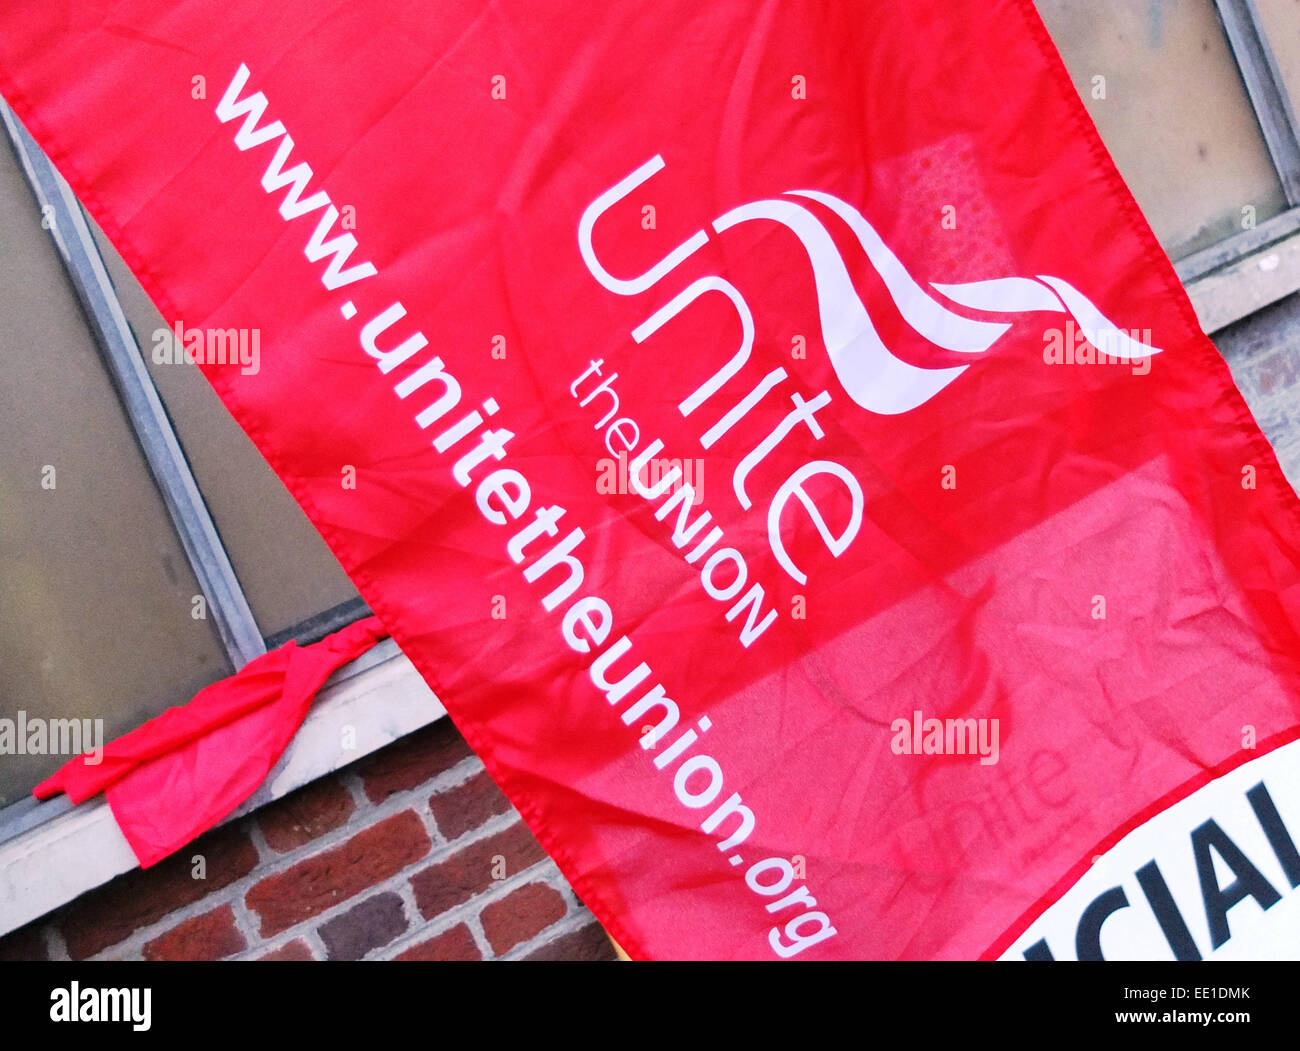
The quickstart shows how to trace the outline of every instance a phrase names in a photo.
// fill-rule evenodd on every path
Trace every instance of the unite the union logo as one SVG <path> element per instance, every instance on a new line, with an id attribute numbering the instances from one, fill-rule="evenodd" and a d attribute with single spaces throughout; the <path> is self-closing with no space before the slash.
<path id="1" fill-rule="evenodd" d="M 836 196 L 816 190 L 795 189 L 776 197 L 734 207 L 711 222 L 712 231 L 718 234 L 746 222 L 775 221 L 793 232 L 803 246 L 812 268 L 822 338 L 837 379 L 850 398 L 863 409 L 879 415 L 899 415 L 924 405 L 972 366 L 924 368 L 902 360 L 886 346 L 854 285 L 847 267 L 828 228 L 808 204 L 815 201 L 848 227 L 892 298 L 902 318 L 919 336 L 943 350 L 970 355 L 976 363 L 1012 328 L 1012 322 L 966 316 L 960 309 L 1008 318 L 1038 312 L 1068 315 L 1087 342 L 1112 359 L 1139 361 L 1161 352 L 1114 325 L 1092 301 L 1066 280 L 1049 275 L 997 277 L 974 282 L 921 284 L 914 278 L 859 210 Z M 628 278 L 615 277 L 597 258 L 591 238 L 595 224 L 604 213 L 665 167 L 662 155 L 656 155 L 590 202 L 578 225 L 579 249 L 589 272 L 606 290 L 622 296 L 635 296 L 649 290 L 710 240 L 701 228 L 642 274 Z M 696 279 L 631 332 L 639 344 L 701 296 L 712 291 L 728 297 L 742 322 L 742 344 L 734 357 L 680 406 L 686 416 L 743 367 L 754 344 L 754 315 L 738 289 L 719 275 Z"/>

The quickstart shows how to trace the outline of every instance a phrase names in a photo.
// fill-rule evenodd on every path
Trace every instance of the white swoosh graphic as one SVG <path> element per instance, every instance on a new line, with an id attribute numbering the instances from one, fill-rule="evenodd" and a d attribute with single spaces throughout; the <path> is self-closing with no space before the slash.
<path id="1" fill-rule="evenodd" d="M 1063 305 L 1050 289 L 1030 278 L 1013 277 L 960 284 L 931 284 L 935 289 L 954 302 L 971 308 L 997 313 L 1012 313 L 1036 311 L 1063 311 Z"/>
<path id="2" fill-rule="evenodd" d="M 836 374 L 848 395 L 865 410 L 884 415 L 897 415 L 922 405 L 964 372 L 967 366 L 932 370 L 918 368 L 896 358 L 882 342 L 854 286 L 834 242 L 819 220 L 805 208 L 789 200 L 770 199 L 752 203 L 730 210 L 711 224 L 718 233 L 748 220 L 767 219 L 784 225 L 800 239 L 812 266 L 823 339 Z"/>
<path id="3" fill-rule="evenodd" d="M 1089 343 L 1111 357 L 1128 360 L 1145 358 L 1161 352 L 1161 348 L 1151 346 L 1134 339 L 1107 319 L 1087 297 L 1062 279 L 1046 275 L 1038 275 L 1037 279 L 1015 277 L 960 284 L 932 284 L 934 288 L 952 301 L 967 307 L 995 313 L 1013 313 L 1037 311 L 1066 312 L 1072 316 Z"/>
<path id="4" fill-rule="evenodd" d="M 910 275 L 869 222 L 855 209 L 839 198 L 819 191 L 793 190 L 789 194 L 816 200 L 837 214 L 852 230 L 908 324 L 927 340 L 947 350 L 966 353 L 985 351 L 1011 328 L 1009 324 L 971 320 L 949 311 L 928 295 Z"/>
<path id="5" fill-rule="evenodd" d="M 811 211 L 793 201 L 769 198 L 730 210 L 711 224 L 717 233 L 744 222 L 762 218 L 783 225 L 796 235 L 807 253 L 812 267 L 823 339 L 836 375 L 851 398 L 866 410 L 886 416 L 914 410 L 956 379 L 968 366 L 924 370 L 897 359 L 882 342 L 828 231 Z M 964 353 L 985 352 L 1012 327 L 1006 323 L 979 321 L 956 314 L 929 295 L 910 274 L 863 215 L 843 200 L 820 191 L 791 190 L 788 195 L 817 201 L 835 213 L 852 231 L 908 324 L 922 337 L 947 350 Z M 1057 312 L 1071 315 L 1088 342 L 1111 358 L 1133 360 L 1160 353 L 1160 349 L 1136 340 L 1109 321 L 1087 297 L 1062 279 L 1042 274 L 1035 279 L 1016 277 L 958 284 L 931 284 L 934 289 L 953 303 L 991 313 Z"/>

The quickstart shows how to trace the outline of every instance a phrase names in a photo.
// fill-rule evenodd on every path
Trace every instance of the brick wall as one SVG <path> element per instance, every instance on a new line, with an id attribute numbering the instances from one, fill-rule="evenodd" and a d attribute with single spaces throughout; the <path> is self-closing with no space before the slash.
<path id="1" fill-rule="evenodd" d="M 0 960 L 66 959 L 441 960 L 614 960 L 610 943 L 448 720 L 443 720 L 240 820 L 216 829 L 150 870 L 130 872 L 0 940 Z"/>

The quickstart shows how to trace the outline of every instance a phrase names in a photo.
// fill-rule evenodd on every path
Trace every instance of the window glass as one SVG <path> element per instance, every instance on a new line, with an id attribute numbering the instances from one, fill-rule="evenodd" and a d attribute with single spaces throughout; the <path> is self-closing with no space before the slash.
<path id="1" fill-rule="evenodd" d="M 1273 53 L 1293 110 L 1300 111 L 1300 0 L 1261 0 L 1256 5 L 1260 23 L 1269 46 Z"/>
<path id="2" fill-rule="evenodd" d="M 196 365 L 185 361 L 183 353 L 169 353 L 172 364 L 153 361 L 153 334 L 168 326 L 111 244 L 96 227 L 96 238 L 120 300 L 225 547 L 264 637 L 277 636 L 324 612 L 358 597 L 354 587 L 312 524 L 226 409 Z"/>
<path id="3" fill-rule="evenodd" d="M 0 144 L 0 389 L 0 720 L 0 806 L 16 801 L 70 757 L 53 750 L 78 743 L 59 720 L 92 720 L 79 747 L 94 747 L 98 718 L 105 740 L 125 732 L 232 671 L 210 617 L 196 620 L 194 600 L 201 593 L 127 420 L 35 202 L 7 144 Z"/>
<path id="4" fill-rule="evenodd" d="M 1177 259 L 1207 247 L 1285 210 L 1285 198 L 1212 0 L 1036 0 L 1038 8 L 1099 131 L 1138 202 L 1171 258 Z M 1290 0 L 1284 6 L 1300 11 Z"/>

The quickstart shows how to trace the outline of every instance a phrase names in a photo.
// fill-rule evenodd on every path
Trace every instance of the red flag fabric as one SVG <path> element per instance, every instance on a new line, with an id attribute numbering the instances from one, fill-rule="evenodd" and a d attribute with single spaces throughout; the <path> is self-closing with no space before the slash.
<path id="1" fill-rule="evenodd" d="M 1159 954 L 1226 951 L 1295 905 L 1290 859 L 1300 800 L 1274 765 L 1300 724 L 1298 502 L 1093 128 L 1029 0 L 920 0 L 900 5 L 665 1 L 651 6 L 458 0 L 425 7 L 366 0 L 324 10 L 312 2 L 188 4 L 127 0 L 109 5 L 6 5 L 0 12 L 0 87 L 168 317 L 188 330 L 260 329 L 261 370 L 204 358 L 201 366 L 581 896 L 632 957 L 787 959 Z M 1161 817 L 1236 776 L 1246 778 L 1225 816 L 1162 831 Z"/>
<path id="2" fill-rule="evenodd" d="M 364 653 L 388 635 L 376 617 L 366 617 L 312 645 L 300 646 L 293 640 L 251 661 L 236 674 L 203 688 L 188 704 L 172 708 L 106 745 L 101 754 L 75 757 L 32 791 L 44 800 L 64 792 L 74 804 L 104 792 L 115 818 L 142 867 L 156 863 L 222 820 L 261 785 L 301 725 L 320 687 L 335 670 Z"/>

